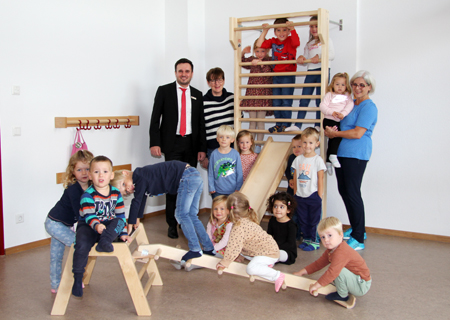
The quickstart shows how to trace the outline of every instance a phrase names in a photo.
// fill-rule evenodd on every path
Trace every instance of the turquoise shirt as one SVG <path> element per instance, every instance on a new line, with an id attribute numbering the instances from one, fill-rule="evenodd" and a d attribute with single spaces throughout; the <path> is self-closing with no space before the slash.
<path id="1" fill-rule="evenodd" d="M 375 126 L 377 122 L 377 117 L 378 111 L 376 106 L 371 99 L 369 99 L 362 102 L 358 105 L 355 104 L 353 109 L 340 123 L 340 130 L 344 131 L 353 129 L 357 126 L 367 129 L 363 136 L 359 139 L 349 139 L 343 138 L 339 146 L 338 153 L 338 157 L 354 158 L 362 160 L 369 160 L 372 152 L 372 141 L 371 137 Z"/>

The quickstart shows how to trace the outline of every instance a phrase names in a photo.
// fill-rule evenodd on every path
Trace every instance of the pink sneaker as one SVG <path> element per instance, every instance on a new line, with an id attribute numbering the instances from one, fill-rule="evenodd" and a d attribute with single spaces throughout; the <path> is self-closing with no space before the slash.
<path id="1" fill-rule="evenodd" d="M 51 289 L 51 293 L 54 294 L 58 293 L 57 292 L 57 290 L 55 289 Z"/>
<path id="2" fill-rule="evenodd" d="M 276 279 L 275 284 L 275 291 L 278 292 L 279 292 L 279 291 L 282 286 L 284 282 L 285 276 L 284 274 L 280 272 L 280 276 Z"/>

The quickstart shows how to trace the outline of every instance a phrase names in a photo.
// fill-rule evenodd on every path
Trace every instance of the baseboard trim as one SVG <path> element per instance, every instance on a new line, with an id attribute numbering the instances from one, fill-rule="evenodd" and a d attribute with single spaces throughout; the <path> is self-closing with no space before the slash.
<path id="1" fill-rule="evenodd" d="M 366 232 L 370 234 L 370 233 L 384 235 L 408 238 L 422 240 L 450 243 L 450 236 L 435 235 L 431 234 L 419 233 L 404 231 L 380 228 L 366 227 Z M 51 238 L 41 240 L 21 245 L 5 249 L 5 255 L 12 254 L 48 245 L 50 244 Z M 161 210 L 145 214 L 142 220 L 161 215 L 165 214 L 165 210 Z M 199 210 L 199 214 L 210 213 L 212 209 L 204 208 Z M 343 225 L 344 230 L 349 228 L 349 225 Z M 267 217 L 263 217 L 263 220 L 267 220 L 270 218 L 264 219 Z"/>

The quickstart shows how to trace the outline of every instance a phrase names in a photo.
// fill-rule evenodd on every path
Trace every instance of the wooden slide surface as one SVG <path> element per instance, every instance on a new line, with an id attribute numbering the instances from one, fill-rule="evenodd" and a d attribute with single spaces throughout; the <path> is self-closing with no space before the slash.
<path id="1" fill-rule="evenodd" d="M 161 244 L 143 244 L 139 246 L 138 251 L 141 252 L 144 250 L 150 255 L 156 255 L 157 252 L 159 257 L 172 260 L 181 261 L 182 256 L 188 251 Z M 287 287 L 308 291 L 310 285 L 317 281 L 286 273 L 285 273 L 285 283 Z M 208 255 L 204 255 L 199 258 L 192 259 L 192 263 L 201 267 L 216 270 L 216 266 L 221 259 Z M 247 274 L 246 269 L 247 265 L 242 263 L 232 262 L 229 267 L 223 270 L 223 272 L 241 276 L 249 278 L 250 276 Z M 333 285 L 328 285 L 319 289 L 317 293 L 325 295 L 337 291 Z M 270 282 L 262 277 L 254 276 L 255 279 L 267 282 Z M 160 252 L 158 252 L 159 248 Z"/>
<path id="2" fill-rule="evenodd" d="M 274 142 L 270 136 L 264 145 L 264 146 L 240 191 L 246 195 L 249 199 L 250 205 L 257 213 L 260 222 L 266 211 L 266 204 L 267 200 L 276 190 L 284 174 L 288 158 L 291 153 L 291 142 Z"/>

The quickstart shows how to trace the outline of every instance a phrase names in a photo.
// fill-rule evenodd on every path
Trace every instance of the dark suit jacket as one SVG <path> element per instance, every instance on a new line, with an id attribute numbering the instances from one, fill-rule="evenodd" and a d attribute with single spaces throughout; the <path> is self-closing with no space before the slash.
<path id="1" fill-rule="evenodd" d="M 176 88 L 177 84 L 175 80 L 175 82 L 165 85 L 159 87 L 155 96 L 153 110 L 150 125 L 150 147 L 160 146 L 162 153 L 170 152 L 175 144 L 176 131 L 178 120 L 178 105 Z M 202 92 L 191 86 L 191 92 L 192 116 L 191 118 L 193 146 L 195 153 L 202 152 L 206 152 L 206 135 Z"/>

